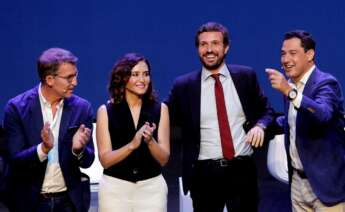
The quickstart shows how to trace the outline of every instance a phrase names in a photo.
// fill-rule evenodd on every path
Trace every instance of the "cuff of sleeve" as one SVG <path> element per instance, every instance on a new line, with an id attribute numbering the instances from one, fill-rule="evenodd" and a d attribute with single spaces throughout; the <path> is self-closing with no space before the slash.
<path id="1" fill-rule="evenodd" d="M 37 152 L 39 160 L 42 162 L 47 159 L 48 155 L 46 154 L 42 151 L 42 146 L 41 148 L 42 143 L 40 143 L 37 147 Z"/>
<path id="2" fill-rule="evenodd" d="M 77 158 L 79 161 L 82 157 L 84 152 L 84 148 L 79 154 L 76 154 L 73 150 L 72 148 L 72 153 L 76 158 L 77 156 Z"/>
<path id="3" fill-rule="evenodd" d="M 265 126 L 264 124 L 259 122 L 260 123 L 258 123 L 254 126 L 257 126 L 264 130 L 266 130 L 267 126 L 266 128 L 266 124 Z"/>

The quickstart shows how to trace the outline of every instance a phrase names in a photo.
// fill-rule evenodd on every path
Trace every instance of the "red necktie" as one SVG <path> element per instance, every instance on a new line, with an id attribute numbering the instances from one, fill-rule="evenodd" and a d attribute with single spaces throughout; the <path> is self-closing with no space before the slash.
<path id="1" fill-rule="evenodd" d="M 216 102 L 218 121 L 220 133 L 222 148 L 224 158 L 229 160 L 233 158 L 234 156 L 234 148 L 228 118 L 225 103 L 223 89 L 222 85 L 219 79 L 219 74 L 214 74 L 210 75 L 215 79 L 215 89 L 214 87 L 215 92 Z"/>

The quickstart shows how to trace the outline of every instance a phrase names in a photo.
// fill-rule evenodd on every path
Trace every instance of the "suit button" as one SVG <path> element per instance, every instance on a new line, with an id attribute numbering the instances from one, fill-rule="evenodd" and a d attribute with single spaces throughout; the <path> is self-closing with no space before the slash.
<path id="1" fill-rule="evenodd" d="M 132 172 L 134 175 L 138 174 L 138 169 L 136 168 L 135 167 L 132 171 Z"/>

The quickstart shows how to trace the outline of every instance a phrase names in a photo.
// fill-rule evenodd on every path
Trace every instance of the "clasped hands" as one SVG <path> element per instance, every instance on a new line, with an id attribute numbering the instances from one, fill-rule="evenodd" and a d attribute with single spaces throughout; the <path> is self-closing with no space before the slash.
<path id="1" fill-rule="evenodd" d="M 149 144 L 154 140 L 153 135 L 153 134 L 157 127 L 155 123 L 150 124 L 149 122 L 145 122 L 145 123 L 136 133 L 133 140 L 132 141 L 130 147 L 130 149 L 134 150 L 134 149 L 138 148 L 141 143 L 143 137 L 144 142 L 148 144 Z"/>
<path id="2" fill-rule="evenodd" d="M 86 145 L 89 141 L 91 136 L 91 129 L 88 128 L 83 124 L 82 123 L 74 135 L 72 141 L 72 152 L 76 154 L 80 154 L 84 149 Z M 50 123 L 46 122 L 43 127 L 41 131 L 42 145 L 41 144 L 42 151 L 46 154 L 48 154 L 50 150 L 54 147 L 54 137 L 52 132 L 50 128 Z"/>

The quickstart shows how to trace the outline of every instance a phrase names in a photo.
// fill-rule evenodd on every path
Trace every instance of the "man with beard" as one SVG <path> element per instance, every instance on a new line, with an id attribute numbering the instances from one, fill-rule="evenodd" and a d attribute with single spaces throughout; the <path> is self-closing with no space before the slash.
<path id="1" fill-rule="evenodd" d="M 266 127 L 273 121 L 273 110 L 260 89 L 256 75 L 253 69 L 246 66 L 225 64 L 225 57 L 230 47 L 228 30 L 220 23 L 208 22 L 200 27 L 195 36 L 195 43 L 202 65 L 201 70 L 189 73 L 176 79 L 166 102 L 168 104 L 171 115 L 172 124 L 181 128 L 182 156 L 183 165 L 182 174 L 184 193 L 190 191 L 193 202 L 194 212 L 222 212 L 225 205 L 229 211 L 257 211 L 258 197 L 256 168 L 252 158 L 253 148 L 257 148 L 263 145 Z"/>
<path id="2" fill-rule="evenodd" d="M 93 113 L 89 102 L 73 94 L 74 89 L 77 84 L 77 69 L 76 65 L 77 59 L 71 52 L 60 48 L 50 48 L 42 53 L 37 62 L 38 73 L 41 83 L 37 86 L 9 100 L 5 108 L 4 123 L 7 139 L 6 144 L 10 162 L 9 194 L 11 211 L 53 211 L 88 211 L 90 196 L 89 181 L 80 171 L 79 167 L 86 168 L 90 166 L 94 159 L 94 150 L 91 135 Z"/>

